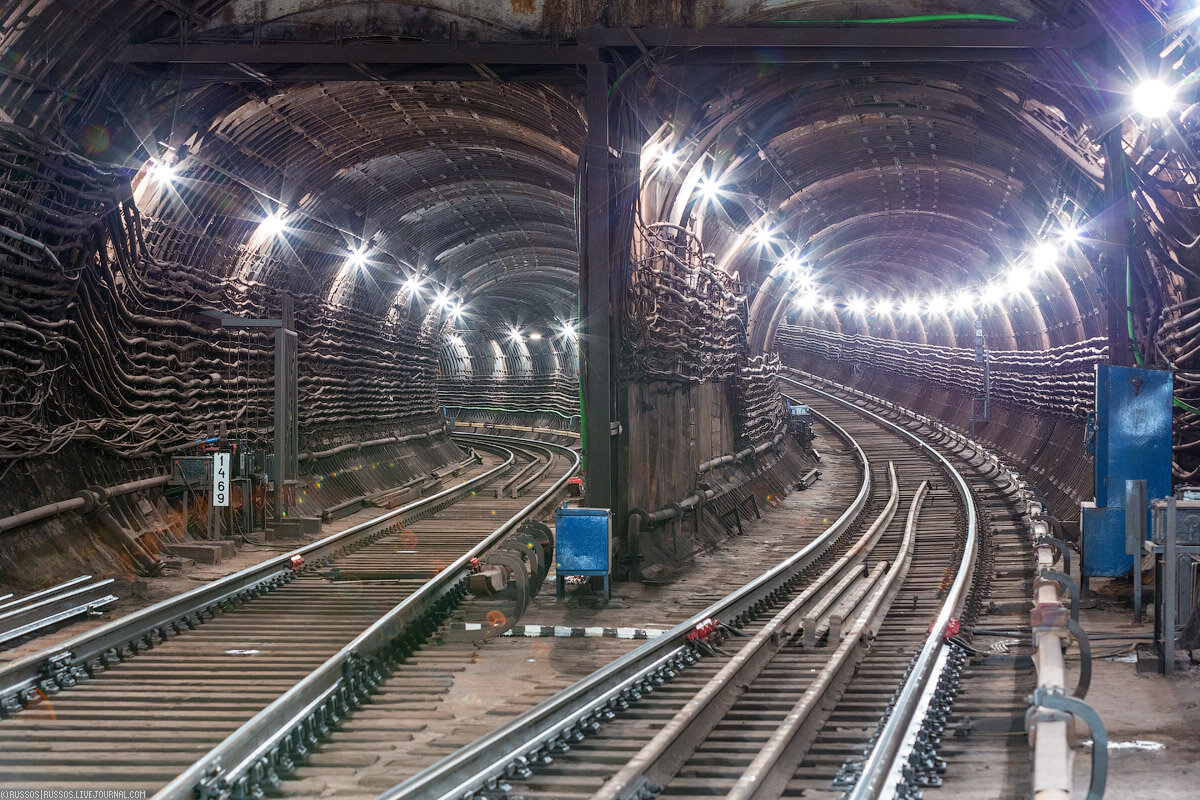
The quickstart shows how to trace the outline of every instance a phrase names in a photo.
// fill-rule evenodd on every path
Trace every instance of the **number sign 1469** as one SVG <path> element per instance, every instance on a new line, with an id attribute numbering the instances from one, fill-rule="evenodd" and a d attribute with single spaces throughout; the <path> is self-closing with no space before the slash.
<path id="1" fill-rule="evenodd" d="M 230 469 L 230 452 L 219 452 L 213 454 L 213 481 L 212 504 L 219 507 L 229 507 Z"/>

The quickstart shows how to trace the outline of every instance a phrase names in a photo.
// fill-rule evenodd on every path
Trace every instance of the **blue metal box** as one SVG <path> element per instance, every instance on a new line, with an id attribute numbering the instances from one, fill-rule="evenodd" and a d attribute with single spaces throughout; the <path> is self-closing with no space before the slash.
<path id="1" fill-rule="evenodd" d="M 1096 379 L 1095 464 L 1095 509 L 1085 509 L 1081 515 L 1082 539 L 1082 573 L 1083 577 L 1124 575 L 1133 564 L 1133 557 L 1125 552 L 1124 515 L 1126 480 L 1147 480 L 1147 497 L 1159 498 L 1171 495 L 1171 455 L 1173 377 L 1171 372 L 1098 364 Z"/>
<path id="2" fill-rule="evenodd" d="M 607 509 L 573 508 L 559 508 L 556 513 L 555 548 L 555 560 L 557 595 L 561 600 L 563 587 L 563 579 L 568 576 L 603 576 L 605 596 L 609 595 L 612 513 Z"/>

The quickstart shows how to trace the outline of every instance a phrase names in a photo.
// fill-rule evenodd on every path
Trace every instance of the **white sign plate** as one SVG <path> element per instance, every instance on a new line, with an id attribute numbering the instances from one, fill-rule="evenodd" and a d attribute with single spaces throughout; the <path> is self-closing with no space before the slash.
<path id="1" fill-rule="evenodd" d="M 219 452 L 213 454 L 213 481 L 212 506 L 225 507 L 229 506 L 230 470 L 230 452 Z"/>

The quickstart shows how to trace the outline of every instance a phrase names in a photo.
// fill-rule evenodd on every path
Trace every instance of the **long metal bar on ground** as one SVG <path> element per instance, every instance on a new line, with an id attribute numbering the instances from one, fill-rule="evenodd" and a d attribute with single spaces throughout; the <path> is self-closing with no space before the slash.
<path id="1" fill-rule="evenodd" d="M 828 720 L 832 707 L 831 698 L 840 697 L 869 646 L 868 633 L 878 630 L 908 572 L 916 539 L 917 518 L 929 486 L 926 480 L 920 486 L 912 501 L 906 522 L 904 538 L 897 556 L 878 585 L 873 588 L 870 599 L 825 666 L 755 757 L 749 767 L 726 796 L 726 800 L 777 800 L 784 792 L 800 761 L 818 735 L 821 727 Z"/>
<path id="2" fill-rule="evenodd" d="M 379 796 L 379 800 L 435 800 L 461 797 L 504 773 L 508 764 L 568 734 L 626 689 L 648 676 L 676 662 L 687 648 L 687 634 L 708 618 L 730 619 L 780 589 L 788 580 L 822 556 L 857 517 L 866 504 L 871 488 L 870 465 L 861 447 L 845 429 L 814 411 L 857 455 L 863 478 L 856 498 L 837 520 L 812 542 L 764 574 L 670 630 L 559 693 L 481 739 Z"/>
<path id="3" fill-rule="evenodd" d="M 68 582 L 66 591 L 56 586 L 56 593 L 42 597 L 27 605 L 23 604 L 0 612 L 0 645 L 38 632 L 71 618 L 82 615 L 114 602 L 118 597 L 107 592 L 108 588 L 114 584 L 115 580 L 110 578 L 79 586 L 77 581 Z"/>
<path id="4" fill-rule="evenodd" d="M 356 664 L 367 662 L 431 609 L 440 600 L 456 590 L 473 568 L 473 562 L 554 497 L 579 468 L 580 456 L 568 447 L 554 444 L 539 444 L 540 449 L 555 450 L 567 457 L 570 467 L 545 491 L 497 528 L 494 532 L 389 611 L 370 627 L 211 750 L 155 795 L 155 800 L 191 800 L 198 795 L 217 797 L 236 791 L 240 782 L 257 769 L 262 773 L 274 767 L 268 760 L 272 751 L 325 702 L 347 687 Z M 479 434 L 462 434 L 474 440 L 527 444 L 523 439 Z"/>
<path id="5" fill-rule="evenodd" d="M 940 611 L 884 726 L 863 766 L 860 778 L 848 795 L 849 800 L 866 800 L 872 798 L 893 796 L 904 759 L 901 746 L 908 737 L 910 727 L 921 723 L 915 712 L 934 690 L 937 682 L 934 667 L 946 645 L 943 634 L 951 618 L 961 610 L 974 566 L 977 547 L 977 520 L 974 499 L 965 480 L 943 455 L 910 431 L 842 398 L 782 375 L 783 380 L 870 416 L 915 442 L 948 470 L 964 505 L 967 525 L 962 561 Z"/>
<path id="6" fill-rule="evenodd" d="M 515 464 L 515 455 L 510 452 L 507 459 L 499 465 L 452 487 L 400 507 L 368 521 L 120 618 L 57 644 L 53 647 L 16 660 L 0 669 L 0 715 L 17 711 L 42 688 L 55 691 L 87 677 L 89 664 L 114 648 L 120 648 L 165 626 L 183 626 L 186 618 L 232 597 L 281 585 L 295 575 L 288 565 L 295 555 L 312 562 L 387 528 L 396 520 L 439 504 L 454 496 L 486 483 Z M 53 687 L 39 687 L 49 680 Z"/>
<path id="7" fill-rule="evenodd" d="M 797 631 L 804 614 L 811 613 L 814 603 L 826 595 L 839 595 L 847 582 L 844 578 L 853 566 L 860 566 L 868 548 L 890 524 L 899 501 L 899 489 L 894 466 L 889 461 L 890 495 L 887 504 L 856 545 L 763 626 L 655 735 L 650 741 L 593 795 L 592 800 L 636 800 L 644 795 L 650 785 L 663 786 L 669 782 L 732 707 L 741 692 L 751 684 L 771 659 Z"/>

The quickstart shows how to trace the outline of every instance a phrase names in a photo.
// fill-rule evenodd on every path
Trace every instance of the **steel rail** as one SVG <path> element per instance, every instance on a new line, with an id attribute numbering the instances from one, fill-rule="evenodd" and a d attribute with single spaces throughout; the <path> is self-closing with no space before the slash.
<path id="1" fill-rule="evenodd" d="M 311 565 L 379 535 L 403 517 L 435 508 L 451 498 L 485 484 L 515 465 L 516 455 L 509 450 L 505 462 L 456 485 L 397 508 L 365 522 L 132 613 L 14 661 L 0 669 L 0 717 L 19 712 L 29 701 L 74 685 L 124 658 L 123 652 L 145 650 L 196 626 L 205 614 L 218 613 L 227 603 L 254 598 L 291 580 L 297 572 L 290 565 L 297 555 Z M 458 463 L 464 468 L 474 457 Z"/>
<path id="2" fill-rule="evenodd" d="M 1032 791 L 1036 800 L 1067 800 L 1072 794 L 1072 756 L 1069 744 L 1069 717 L 1064 711 L 1078 716 L 1089 724 L 1096 742 L 1107 740 L 1103 724 L 1093 710 L 1079 699 L 1066 697 L 1062 640 L 1071 635 L 1067 612 L 1061 607 L 1060 586 L 1057 579 L 1039 579 L 1034 582 L 1034 607 L 1031 613 L 1031 633 L 1035 650 L 1034 661 L 1037 671 L 1037 685 L 1026 714 L 1032 762 Z M 1010 485 L 1002 490 L 1024 507 L 1024 515 L 1029 525 L 1036 563 L 1035 575 L 1041 576 L 1054 565 L 1054 551 L 1043 538 L 1052 532 L 1046 518 L 1047 504 L 1016 470 L 1005 466 L 997 456 L 982 445 L 939 421 L 877 398 L 880 403 L 906 415 L 927 428 L 944 442 L 956 441 L 964 448 L 969 447 L 990 462 L 993 471 L 987 478 L 1003 478 Z M 1107 761 L 1104 746 L 1093 746 L 1092 776 L 1088 791 L 1089 800 L 1103 796 L 1106 781 Z M 867 397 L 864 393 L 851 387 L 835 384 L 819 376 L 794 370 L 810 379 L 836 386 L 845 392 Z"/>
<path id="3" fill-rule="evenodd" d="M 847 795 L 847 800 L 870 800 L 896 796 L 907 754 L 905 745 L 915 739 L 914 729 L 923 722 L 917 708 L 928 703 L 937 686 L 936 678 L 940 671 L 934 669 L 947 646 L 943 635 L 951 618 L 959 614 L 965 601 L 977 553 L 978 534 L 975 502 L 969 487 L 959 471 L 941 453 L 904 427 L 838 396 L 781 375 L 780 379 L 870 417 L 916 443 L 946 470 L 963 502 L 967 525 L 963 556 L 953 582 L 905 683 L 899 692 L 890 714 L 864 763 L 859 779 Z"/>
<path id="4" fill-rule="evenodd" d="M 639 800 L 650 786 L 665 786 L 678 772 L 782 647 L 796 634 L 807 615 L 815 616 L 824 612 L 856 581 L 862 577 L 862 565 L 867 553 L 891 522 L 899 502 L 899 488 L 894 465 L 889 462 L 890 496 L 886 506 L 853 547 L 752 636 L 732 658 L 623 766 L 592 796 L 592 800 Z M 807 635 L 810 624 L 816 626 L 814 619 L 803 622 Z"/>
<path id="5" fill-rule="evenodd" d="M 910 506 L 903 540 L 896 558 L 872 589 L 865 606 L 830 658 L 829 663 L 821 670 L 726 796 L 726 800 L 776 800 L 781 797 L 801 760 L 833 712 L 832 698 L 840 698 L 870 645 L 870 637 L 879 629 L 908 573 L 916 538 L 917 519 L 928 489 L 928 480 L 919 486 Z M 882 563 L 877 566 L 877 572 L 884 567 Z"/>
<path id="6" fill-rule="evenodd" d="M 857 495 L 841 515 L 821 535 L 793 555 L 734 592 L 668 631 L 589 675 L 482 738 L 380 795 L 378 800 L 457 800 L 512 772 L 550 748 L 591 728 L 611 705 L 623 705 L 635 692 L 652 690 L 653 680 L 694 661 L 686 635 L 705 619 L 733 618 L 783 591 L 785 583 L 822 556 L 858 516 L 866 504 L 871 489 L 870 464 L 862 448 L 843 427 L 814 411 L 826 425 L 856 453 L 863 477 Z"/>
<path id="7" fill-rule="evenodd" d="M 570 466 L 543 492 L 458 559 L 394 607 L 308 675 L 239 728 L 154 795 L 155 800 L 193 800 L 197 798 L 257 797 L 263 788 L 273 788 L 292 760 L 285 750 L 298 733 L 308 740 L 313 728 L 327 728 L 354 706 L 381 677 L 373 661 L 441 602 L 460 593 L 477 560 L 525 520 L 552 500 L 581 465 L 579 454 L 564 445 L 539 443 L 539 448 L 553 449 L 566 456 Z M 526 447 L 525 440 L 481 434 L 461 434 L 475 441 L 494 441 L 517 449 Z"/>

